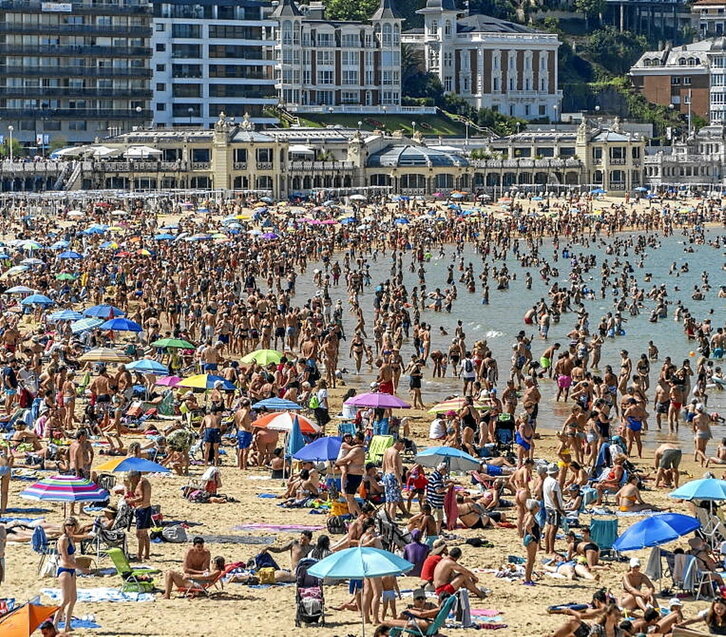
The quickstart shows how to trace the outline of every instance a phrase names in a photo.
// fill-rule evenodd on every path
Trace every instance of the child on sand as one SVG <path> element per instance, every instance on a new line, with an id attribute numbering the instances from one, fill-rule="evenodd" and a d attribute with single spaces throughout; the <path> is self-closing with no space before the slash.
<path id="1" fill-rule="evenodd" d="M 382 590 L 381 594 L 382 604 L 382 621 L 385 621 L 387 611 L 390 610 L 391 617 L 395 618 L 397 616 L 396 603 L 396 598 L 401 598 L 401 595 L 396 576 L 390 575 L 381 578 L 381 582 Z"/>

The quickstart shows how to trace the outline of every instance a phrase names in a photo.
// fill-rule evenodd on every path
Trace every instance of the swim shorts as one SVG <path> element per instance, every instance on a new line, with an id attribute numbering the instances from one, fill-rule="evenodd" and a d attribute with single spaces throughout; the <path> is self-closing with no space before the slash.
<path id="1" fill-rule="evenodd" d="M 238 431 L 237 436 L 237 449 L 248 449 L 251 445 L 253 437 L 252 433 L 247 431 Z"/>
<path id="2" fill-rule="evenodd" d="M 385 490 L 385 498 L 387 503 L 400 502 L 402 498 L 400 484 L 394 474 L 387 473 L 382 475 L 382 480 Z"/>
<path id="3" fill-rule="evenodd" d="M 359 488 L 362 481 L 363 475 L 355 475 L 347 474 L 345 480 L 345 487 L 344 492 L 348 495 L 355 495 Z"/>
<path id="4" fill-rule="evenodd" d="M 678 469 L 682 456 L 682 451 L 679 449 L 666 449 L 662 455 L 659 464 L 659 468 L 666 469 Z"/>
<path id="5" fill-rule="evenodd" d="M 441 595 L 442 593 L 446 593 L 450 595 L 454 595 L 456 592 L 452 585 L 450 584 L 446 584 L 437 588 L 436 587 L 435 592 L 437 596 Z"/>
<path id="6" fill-rule="evenodd" d="M 215 444 L 221 444 L 221 432 L 219 428 L 205 428 L 204 433 L 203 439 L 204 443 Z"/>
<path id="7" fill-rule="evenodd" d="M 136 522 L 136 526 L 137 530 L 149 529 L 152 525 L 152 506 L 142 508 L 138 508 L 135 510 Z"/>

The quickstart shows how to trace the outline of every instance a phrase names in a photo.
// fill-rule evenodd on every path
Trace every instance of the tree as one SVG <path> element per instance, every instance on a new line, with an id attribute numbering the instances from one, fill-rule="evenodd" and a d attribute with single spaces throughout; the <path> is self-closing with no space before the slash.
<path id="1" fill-rule="evenodd" d="M 605 6 L 604 0 L 574 0 L 574 9 L 582 13 L 585 18 L 585 24 L 586 30 L 589 30 L 589 23 L 590 19 L 595 18 L 599 20 L 604 10 Z"/>
<path id="2" fill-rule="evenodd" d="M 53 137 L 50 141 L 48 148 L 48 152 L 51 153 L 57 150 L 64 148 L 68 146 L 68 141 L 63 137 L 59 136 L 57 137 Z"/>
<path id="3" fill-rule="evenodd" d="M 325 5 L 326 15 L 329 19 L 338 20 L 363 21 L 369 19 L 379 5 L 379 0 L 356 0 L 354 3 L 349 0 L 328 0 Z"/>
<path id="4" fill-rule="evenodd" d="M 469 5 L 472 14 L 485 14 L 497 18 L 512 21 L 517 21 L 517 5 L 510 0 L 470 0 Z"/>
<path id="5" fill-rule="evenodd" d="M 602 29 L 593 32 L 586 41 L 584 48 L 589 57 L 592 61 L 601 65 L 613 74 L 624 75 L 643 53 L 646 49 L 647 43 L 645 38 L 628 31 L 619 31 L 611 25 Z"/>
<path id="6" fill-rule="evenodd" d="M 436 105 L 441 105 L 444 92 L 441 82 L 437 75 L 429 72 L 423 72 L 419 71 L 404 78 L 402 85 L 402 93 L 407 97 L 418 97 L 431 98 Z"/>
<path id="7" fill-rule="evenodd" d="M 12 146 L 13 152 L 12 154 L 14 158 L 24 157 L 26 153 L 25 148 L 17 139 L 13 139 Z M 10 156 L 10 150 L 9 137 L 6 137 L 4 143 L 0 145 L 0 157 L 7 158 Z"/>

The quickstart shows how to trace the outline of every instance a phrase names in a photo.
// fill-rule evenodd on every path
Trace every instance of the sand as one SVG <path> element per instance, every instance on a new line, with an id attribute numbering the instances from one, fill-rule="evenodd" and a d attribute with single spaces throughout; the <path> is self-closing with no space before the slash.
<path id="1" fill-rule="evenodd" d="M 171 600 L 163 600 L 158 594 L 154 603 L 78 603 L 75 613 L 78 618 L 92 613 L 102 629 L 74 631 L 78 635 L 122 635 L 159 636 L 172 634 L 226 637 L 232 634 L 293 636 L 301 631 L 324 636 L 362 634 L 357 613 L 329 611 L 325 628 L 296 629 L 294 625 L 294 586 L 282 586 L 254 589 L 238 584 L 227 584 L 222 595 L 210 599 L 185 599 L 173 596 Z M 190 529 L 191 534 L 226 534 L 255 535 L 232 530 L 236 524 L 255 523 L 325 525 L 325 516 L 309 514 L 308 510 L 281 509 L 274 500 L 257 498 L 258 493 L 282 493 L 281 481 L 267 480 L 268 472 L 258 469 L 242 473 L 233 466 L 229 455 L 222 469 L 224 492 L 238 499 L 240 503 L 220 504 L 192 504 L 182 498 L 179 490 L 188 479 L 180 476 L 152 477 L 153 501 L 161 505 L 165 518 L 203 523 Z M 472 608 L 488 608 L 500 610 L 508 628 L 501 631 L 501 635 L 541 636 L 558 626 L 562 618 L 547 614 L 545 609 L 552 604 L 587 601 L 598 587 L 607 586 L 617 595 L 626 564 L 615 562 L 609 570 L 601 572 L 603 582 L 574 582 L 546 577 L 534 588 L 496 578 L 490 574 L 480 574 L 481 585 L 492 590 L 491 600 L 472 602 Z M 37 577 L 38 557 L 28 545 L 9 545 L 7 552 L 7 580 L 2 589 L 2 596 L 25 600 L 38 594 L 40 588 L 56 588 L 56 580 Z M 464 545 L 463 565 L 475 569 L 494 569 L 505 563 L 508 555 L 524 555 L 514 528 L 472 531 L 458 529 L 455 534 L 462 537 L 486 537 L 495 547 L 475 549 Z M 186 546 L 177 544 L 152 544 L 151 565 L 162 570 L 179 568 Z M 42 506 L 53 511 L 44 515 L 48 521 L 60 521 L 63 506 L 20 499 L 17 494 L 30 483 L 15 479 L 11 483 L 10 507 Z M 209 544 L 212 555 L 223 555 L 228 562 L 249 559 L 257 552 L 258 546 L 241 544 Z M 414 438 L 419 445 L 425 445 L 430 417 L 423 412 L 409 411 Z M 556 440 L 544 422 L 537 456 L 553 459 Z M 78 588 L 117 586 L 120 580 L 115 576 L 79 578 Z M 668 500 L 663 492 L 645 491 L 645 500 L 686 513 L 686 505 Z M 348 598 L 346 585 L 325 587 L 327 604 L 336 604 Z M 704 470 L 692 463 L 692 455 L 684 457 L 682 481 L 701 476 Z M 277 543 L 283 543 L 297 534 L 264 532 L 257 535 L 275 535 Z M 686 616 L 706 606 L 706 602 L 686 602 Z M 418 579 L 405 577 L 400 580 L 401 590 L 414 588 Z M 643 518 L 619 518 L 621 530 Z M 333 408 L 339 407 L 341 390 L 333 390 Z M 549 382 L 543 382 L 544 401 L 551 400 Z M 652 466 L 652 453 L 646 452 L 641 465 Z M 473 630 L 452 630 L 446 634 L 475 634 Z M 288 555 L 279 555 L 281 567 L 289 566 Z M 132 531 L 129 542 L 132 554 L 137 544 Z M 647 560 L 647 551 L 636 551 L 631 554 Z M 110 559 L 101 560 L 100 568 L 110 568 Z M 203 467 L 193 467 L 193 474 L 200 475 Z M 684 540 L 669 545 L 687 547 Z M 564 540 L 557 544 L 564 549 Z"/>

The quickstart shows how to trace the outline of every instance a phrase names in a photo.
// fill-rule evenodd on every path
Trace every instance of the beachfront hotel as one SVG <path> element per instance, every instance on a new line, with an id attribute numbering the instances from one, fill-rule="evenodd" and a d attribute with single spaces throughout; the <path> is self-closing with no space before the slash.
<path id="1" fill-rule="evenodd" d="M 163 0 L 153 4 L 152 68 L 153 72 L 153 120 L 156 127 L 202 126 L 207 129 L 213 125 L 221 111 L 232 117 L 241 119 L 247 113 L 257 124 L 277 124 L 277 118 L 265 110 L 277 106 L 278 101 L 274 75 L 274 63 L 269 52 L 273 44 L 272 35 L 274 22 L 265 17 L 263 4 L 256 0 Z"/>
<path id="2" fill-rule="evenodd" d="M 556 34 L 544 33 L 521 25 L 479 14 L 467 15 L 455 7 L 454 0 L 427 0 L 426 6 L 418 11 L 424 18 L 424 28 L 403 31 L 402 43 L 416 48 L 422 52 L 426 70 L 438 76 L 445 91 L 455 93 L 477 108 L 489 108 L 507 115 L 529 120 L 541 120 L 558 121 L 563 93 L 558 89 L 557 51 L 560 44 Z"/>
<path id="3" fill-rule="evenodd" d="M 33 154 L 46 155 L 51 139 L 59 137 L 69 142 L 84 141 L 119 133 L 151 121 L 151 5 L 145 0 L 75 0 L 67 2 L 43 2 L 31 0 L 0 0 L 0 134 L 23 143 Z"/>

